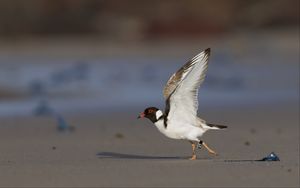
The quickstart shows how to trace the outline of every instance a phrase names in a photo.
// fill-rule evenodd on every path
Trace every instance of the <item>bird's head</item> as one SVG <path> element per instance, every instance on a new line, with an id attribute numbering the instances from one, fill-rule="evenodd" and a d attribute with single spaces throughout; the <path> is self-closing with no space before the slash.
<path id="1" fill-rule="evenodd" d="M 149 119 L 150 120 L 154 123 L 160 119 L 163 115 L 162 111 L 155 107 L 149 107 L 147 108 L 141 113 L 140 114 L 138 117 L 139 118 L 144 118 L 144 117 Z"/>

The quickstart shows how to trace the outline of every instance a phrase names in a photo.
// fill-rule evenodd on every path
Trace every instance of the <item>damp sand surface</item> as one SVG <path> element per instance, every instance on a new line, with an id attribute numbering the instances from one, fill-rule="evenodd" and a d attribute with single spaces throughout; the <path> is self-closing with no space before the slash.
<path id="1" fill-rule="evenodd" d="M 198 160 L 194 161 L 187 160 L 191 153 L 191 147 L 188 142 L 168 139 L 161 135 L 148 120 L 136 120 L 137 110 L 131 110 L 107 114 L 99 113 L 69 115 L 65 117 L 66 121 L 75 127 L 74 132 L 64 133 L 56 131 L 56 121 L 50 117 L 34 117 L 0 118 L 0 187 L 53 187 L 57 186 L 64 187 L 100 187 L 104 186 L 109 187 L 153 187 L 157 186 L 182 187 L 206 187 L 210 186 L 221 187 L 271 187 L 275 186 L 284 187 L 299 187 L 299 128 L 298 109 L 296 104 L 277 105 L 257 106 L 253 105 L 249 108 L 235 108 L 201 109 L 200 113 L 203 118 L 212 123 L 225 124 L 229 126 L 228 130 L 207 132 L 202 139 L 218 152 L 220 156 L 210 156 L 204 148 L 197 151 Z M 280 158 L 280 162 L 256 162 L 251 160 L 261 159 L 271 152 L 275 152 Z"/>

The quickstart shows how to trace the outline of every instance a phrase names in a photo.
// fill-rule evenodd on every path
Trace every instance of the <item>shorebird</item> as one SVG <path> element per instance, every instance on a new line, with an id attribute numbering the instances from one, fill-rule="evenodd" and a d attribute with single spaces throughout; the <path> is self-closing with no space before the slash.
<path id="1" fill-rule="evenodd" d="M 218 130 L 227 128 L 227 126 L 208 123 L 204 120 L 197 116 L 198 104 L 198 90 L 200 86 L 204 81 L 207 70 L 210 53 L 210 48 L 208 48 L 191 59 L 169 78 L 163 90 L 163 95 L 165 99 L 165 108 L 164 112 L 156 107 L 147 107 L 137 118 L 148 118 L 157 128 L 161 133 L 170 138 L 175 139 L 186 140 L 190 142 L 192 146 L 192 156 L 189 160 L 195 160 L 197 157 L 195 152 L 196 148 L 200 149 L 203 145 L 207 149 L 210 154 L 218 155 L 217 153 L 208 146 L 204 141 L 200 139 L 205 132 L 209 130 Z"/>

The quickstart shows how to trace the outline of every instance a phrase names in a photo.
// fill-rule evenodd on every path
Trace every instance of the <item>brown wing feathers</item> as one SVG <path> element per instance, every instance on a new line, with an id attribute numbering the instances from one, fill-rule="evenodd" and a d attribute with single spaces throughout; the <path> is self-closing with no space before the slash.
<path id="1" fill-rule="evenodd" d="M 202 53 L 201 53 L 197 55 L 190 60 L 175 73 L 171 76 L 164 88 L 163 93 L 165 99 L 169 99 L 168 98 L 173 92 L 176 88 L 185 75 L 185 73 L 188 73 L 193 67 L 193 66 L 197 61 L 200 56 L 203 55 Z M 210 48 L 207 48 L 204 52 L 204 53 L 207 57 L 210 55 Z"/>

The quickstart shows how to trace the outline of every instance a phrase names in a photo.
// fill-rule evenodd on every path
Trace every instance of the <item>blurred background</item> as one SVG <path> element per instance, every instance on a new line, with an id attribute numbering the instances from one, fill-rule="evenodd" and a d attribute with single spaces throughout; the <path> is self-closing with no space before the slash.
<path id="1" fill-rule="evenodd" d="M 157 106 L 163 108 L 162 88 L 170 76 L 174 72 L 190 58 L 208 47 L 212 48 L 212 53 L 206 81 L 200 90 L 200 110 L 219 107 L 223 109 L 270 105 L 290 105 L 298 110 L 299 94 L 299 1 L 295 0 L 226 0 L 201 1 L 193 0 L 177 1 L 165 0 L 161 1 L 127 0 L 62 0 L 58 1 L 48 0 L 1 0 L 0 8 L 0 117 L 7 117 L 41 115 L 55 111 L 61 113 L 107 113 L 124 111 L 136 113 L 148 106 Z"/>

